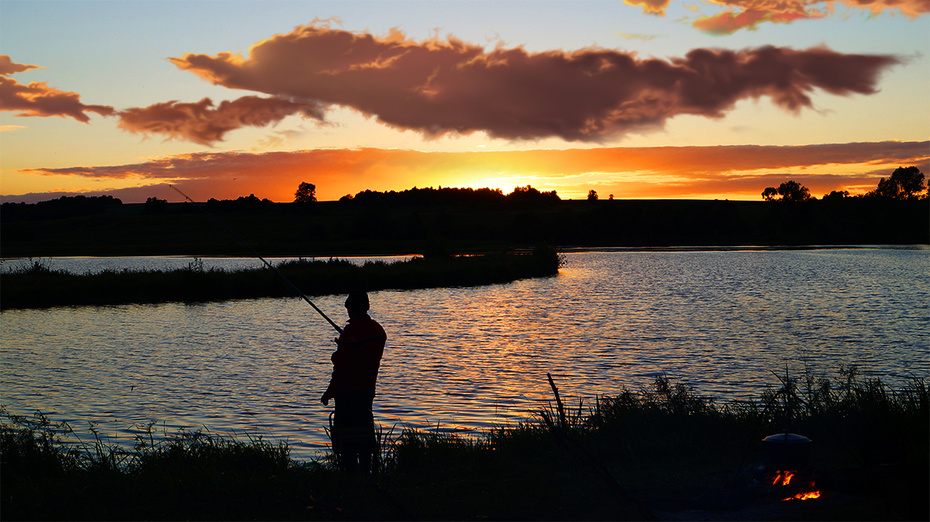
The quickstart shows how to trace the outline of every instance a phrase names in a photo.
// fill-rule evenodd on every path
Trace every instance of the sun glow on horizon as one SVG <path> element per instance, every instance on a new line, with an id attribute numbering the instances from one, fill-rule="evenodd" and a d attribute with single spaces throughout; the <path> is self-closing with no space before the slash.
<path id="1" fill-rule="evenodd" d="M 585 199 L 591 189 L 604 199 L 612 193 L 616 199 L 710 199 L 759 200 L 764 189 L 793 179 L 807 187 L 816 198 L 835 190 L 859 194 L 875 188 L 880 177 L 887 177 L 896 167 L 915 165 L 923 171 L 929 170 L 928 142 L 890 142 L 873 144 L 832 144 L 792 147 L 727 146 L 723 147 L 668 147 L 456 152 L 425 152 L 414 150 L 364 148 L 261 152 L 228 151 L 185 153 L 123 165 L 26 169 L 4 174 L 3 199 L 10 202 L 18 187 L 41 187 L 43 192 L 81 192 L 80 186 L 119 197 L 128 203 L 143 202 L 149 197 L 165 198 L 167 182 L 186 186 L 200 199 L 231 199 L 252 194 L 278 202 L 290 202 L 300 182 L 316 184 L 318 200 L 327 201 L 364 191 L 401 191 L 416 187 L 461 187 L 497 189 L 506 194 L 528 185 L 542 191 L 555 191 L 563 199 Z"/>

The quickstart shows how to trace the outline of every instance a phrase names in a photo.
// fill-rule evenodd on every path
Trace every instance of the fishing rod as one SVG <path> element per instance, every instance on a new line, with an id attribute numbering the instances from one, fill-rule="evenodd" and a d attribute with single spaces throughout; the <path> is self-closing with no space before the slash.
<path id="1" fill-rule="evenodd" d="M 212 214 L 200 207 L 187 195 L 174 185 L 169 184 L 168 186 L 177 192 L 188 201 L 207 215 L 217 224 L 233 237 L 256 257 L 260 260 L 295 291 L 299 297 L 305 301 L 331 325 L 337 332 L 342 333 L 342 329 L 319 308 L 294 284 L 288 279 L 272 264 L 263 257 L 232 230 Z"/>

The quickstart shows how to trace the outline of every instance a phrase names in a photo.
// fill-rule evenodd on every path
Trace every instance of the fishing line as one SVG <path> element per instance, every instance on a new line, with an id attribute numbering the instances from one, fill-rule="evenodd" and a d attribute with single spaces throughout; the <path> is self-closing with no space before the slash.
<path id="1" fill-rule="evenodd" d="M 196 207 L 209 217 L 248 250 L 261 261 L 286 283 L 305 301 L 331 325 L 337 332 L 342 333 L 342 329 L 319 308 L 295 285 L 288 279 L 272 264 L 263 257 L 232 230 L 212 214 L 205 209 L 199 206 L 188 196 L 174 185 L 169 184 L 168 186 L 177 192 Z"/>

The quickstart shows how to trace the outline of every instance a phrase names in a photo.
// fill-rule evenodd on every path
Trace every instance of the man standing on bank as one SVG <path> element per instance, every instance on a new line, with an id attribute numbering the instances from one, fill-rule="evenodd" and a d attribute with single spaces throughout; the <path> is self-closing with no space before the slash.
<path id="1" fill-rule="evenodd" d="M 337 349 L 332 356 L 333 370 L 330 384 L 320 400 L 326 406 L 330 399 L 335 399 L 335 415 L 332 431 L 333 450 L 340 468 L 348 472 L 360 471 L 365 474 L 371 473 L 374 462 L 373 457 L 378 449 L 375 435 L 372 408 L 378 372 L 386 340 L 385 330 L 368 315 L 369 301 L 367 293 L 363 291 L 352 291 L 344 303 L 350 319 L 336 341 Z"/>

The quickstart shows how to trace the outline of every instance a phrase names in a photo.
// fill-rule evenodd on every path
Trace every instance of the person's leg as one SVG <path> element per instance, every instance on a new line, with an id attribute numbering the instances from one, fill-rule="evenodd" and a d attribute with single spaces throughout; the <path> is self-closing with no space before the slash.
<path id="1" fill-rule="evenodd" d="M 363 470 L 365 474 L 370 474 L 374 472 L 373 465 L 373 453 L 369 450 L 364 450 L 358 453 L 359 470 Z"/>
<path id="2" fill-rule="evenodd" d="M 353 447 L 355 445 L 349 444 L 347 450 L 343 455 L 343 463 L 341 467 L 342 471 L 351 474 L 355 473 L 359 470 L 358 453 L 357 448 Z"/>
<path id="3" fill-rule="evenodd" d="M 365 408 L 364 412 L 365 434 L 359 458 L 360 466 L 369 474 L 376 472 L 377 457 L 381 451 L 375 433 L 375 429 L 373 415 L 373 395 L 365 397 Z"/>
<path id="4" fill-rule="evenodd" d="M 373 398 L 367 395 L 345 393 L 336 397 L 336 410 L 334 423 L 333 446 L 340 467 L 343 471 L 351 473 L 358 472 L 369 474 L 372 470 L 372 455 L 377 445 L 374 433 L 373 416 L 371 408 Z"/>
<path id="5" fill-rule="evenodd" d="M 337 397 L 335 401 L 334 414 L 333 422 L 331 432 L 332 447 L 336 462 L 340 470 L 348 471 L 351 465 L 350 462 L 352 459 L 350 448 L 351 444 L 347 436 L 349 429 L 351 413 L 350 401 L 342 397 Z"/>

